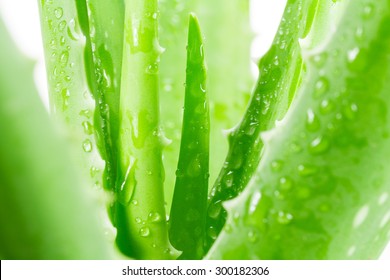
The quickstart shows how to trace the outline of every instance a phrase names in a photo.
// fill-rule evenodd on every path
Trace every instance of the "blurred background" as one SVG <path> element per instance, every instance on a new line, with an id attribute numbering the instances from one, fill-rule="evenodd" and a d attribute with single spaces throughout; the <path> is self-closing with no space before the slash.
<path id="1" fill-rule="evenodd" d="M 46 79 L 45 66 L 44 62 L 38 8 L 36 0 L 0 0 L 0 15 L 5 21 L 10 31 L 12 36 L 22 51 L 29 57 L 36 62 L 34 74 L 36 83 L 43 101 L 48 107 L 48 99 Z M 286 0 L 251 0 L 251 22 L 255 37 L 251 50 L 251 54 L 253 61 L 253 72 L 257 75 L 257 69 L 256 64 L 258 60 L 268 49 L 271 44 L 282 14 Z M 390 260 L 390 244 L 384 251 L 380 260 Z"/>

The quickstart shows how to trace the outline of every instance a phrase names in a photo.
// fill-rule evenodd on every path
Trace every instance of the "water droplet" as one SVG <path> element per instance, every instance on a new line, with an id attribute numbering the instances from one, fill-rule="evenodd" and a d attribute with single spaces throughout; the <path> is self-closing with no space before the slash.
<path id="1" fill-rule="evenodd" d="M 298 144 L 294 142 L 292 143 L 291 143 L 290 147 L 292 152 L 294 153 L 298 153 L 302 151 L 302 147 Z"/>
<path id="2" fill-rule="evenodd" d="M 276 160 L 271 163 L 271 167 L 272 171 L 277 172 L 281 171 L 281 170 L 283 166 L 284 162 L 280 160 Z"/>
<path id="3" fill-rule="evenodd" d="M 277 66 L 279 65 L 279 60 L 278 56 L 275 56 L 274 61 L 274 65 Z"/>
<path id="4" fill-rule="evenodd" d="M 60 57 L 60 62 L 62 65 L 66 65 L 68 63 L 69 57 L 69 53 L 68 51 L 64 51 L 64 53 L 63 51 Z"/>
<path id="5" fill-rule="evenodd" d="M 231 187 L 233 186 L 234 173 L 231 171 L 229 171 L 225 176 L 224 182 L 225 182 L 226 187 L 230 188 Z"/>
<path id="6" fill-rule="evenodd" d="M 162 221 L 162 219 L 161 215 L 157 212 L 150 212 L 148 216 L 148 220 L 154 223 L 156 223 Z"/>
<path id="7" fill-rule="evenodd" d="M 248 136 L 250 136 L 254 135 L 255 132 L 258 127 L 258 122 L 252 122 L 246 127 L 245 132 Z"/>
<path id="8" fill-rule="evenodd" d="M 83 116 L 89 119 L 90 118 L 92 117 L 92 113 L 91 111 L 87 109 L 88 110 L 84 110 L 80 111 L 79 115 L 82 116 Z"/>
<path id="9" fill-rule="evenodd" d="M 282 211 L 280 211 L 277 216 L 277 220 L 280 224 L 285 225 L 289 224 L 293 218 L 293 217 L 290 213 L 286 213 Z"/>
<path id="10" fill-rule="evenodd" d="M 142 219 L 138 217 L 136 219 L 135 217 L 135 221 L 137 224 L 141 224 L 142 223 Z"/>
<path id="11" fill-rule="evenodd" d="M 169 92 L 171 92 L 173 88 L 172 83 L 170 82 L 164 82 L 163 87 L 164 91 Z"/>
<path id="12" fill-rule="evenodd" d="M 390 211 L 388 211 L 384 216 L 381 221 L 380 224 L 380 226 L 378 227 L 382 228 L 386 226 L 386 225 L 390 220 Z"/>
<path id="13" fill-rule="evenodd" d="M 358 48 L 353 48 L 353 49 L 348 51 L 347 56 L 348 56 L 348 60 L 349 62 L 353 62 L 355 60 L 359 53 L 360 49 Z"/>
<path id="14" fill-rule="evenodd" d="M 63 9 L 60 7 L 59 7 L 54 10 L 54 14 L 57 19 L 60 19 L 63 15 Z"/>
<path id="15" fill-rule="evenodd" d="M 67 24 L 65 20 L 63 20 L 59 23 L 58 27 L 59 31 L 61 31 L 62 32 L 65 28 Z"/>
<path id="16" fill-rule="evenodd" d="M 322 101 L 320 105 L 320 113 L 325 114 L 327 114 L 333 112 L 335 108 L 335 105 L 333 101 L 326 99 Z"/>
<path id="17" fill-rule="evenodd" d="M 329 83 L 327 79 L 324 77 L 320 77 L 316 84 L 315 85 L 314 97 L 316 98 L 321 97 L 324 93 L 328 91 L 329 87 Z"/>
<path id="18" fill-rule="evenodd" d="M 201 163 L 199 157 L 200 156 L 195 156 L 190 162 L 187 169 L 187 175 L 191 177 L 198 177 L 202 172 L 202 168 Z"/>
<path id="19" fill-rule="evenodd" d="M 136 206 L 137 204 L 138 206 L 138 201 L 136 200 L 132 200 L 131 203 L 132 204 Z"/>
<path id="20" fill-rule="evenodd" d="M 248 214 L 253 214 L 255 212 L 258 205 L 261 199 L 261 193 L 259 192 L 255 192 L 251 197 L 250 199 L 248 212 L 250 213 Z"/>
<path id="21" fill-rule="evenodd" d="M 318 118 L 313 111 L 314 110 L 309 109 L 307 112 L 306 127 L 309 131 L 314 132 L 319 130 L 320 126 L 320 122 Z"/>
<path id="22" fill-rule="evenodd" d="M 224 227 L 224 231 L 227 233 L 231 233 L 232 231 L 232 226 L 230 224 L 226 224 Z"/>
<path id="23" fill-rule="evenodd" d="M 215 219 L 218 217 L 221 212 L 222 208 L 222 202 L 219 200 L 210 205 L 208 209 L 208 214 L 210 218 Z"/>
<path id="24" fill-rule="evenodd" d="M 90 122 L 86 121 L 85 120 L 82 124 L 82 125 L 84 129 L 84 133 L 88 135 L 92 135 L 94 131 L 93 130 L 93 126 Z"/>
<path id="25" fill-rule="evenodd" d="M 365 205 L 361 208 L 360 208 L 358 212 L 357 212 L 353 221 L 353 227 L 356 228 L 363 224 L 363 223 L 366 219 L 368 215 L 369 211 L 370 210 L 368 205 Z"/>
<path id="26" fill-rule="evenodd" d="M 92 151 L 92 142 L 88 139 L 87 139 L 83 142 L 82 146 L 84 151 L 88 153 Z"/>
<path id="27" fill-rule="evenodd" d="M 312 59 L 314 63 L 314 65 L 318 67 L 319 68 L 323 67 L 324 66 L 327 59 L 327 53 L 323 52 L 323 53 L 315 55 Z"/>
<path id="28" fill-rule="evenodd" d="M 200 90 L 204 93 L 206 93 L 206 86 L 202 83 L 200 83 Z"/>
<path id="29" fill-rule="evenodd" d="M 355 36 L 356 40 L 360 41 L 362 40 L 364 36 L 364 32 L 363 28 L 359 26 L 356 30 L 355 32 Z"/>
<path id="30" fill-rule="evenodd" d="M 329 149 L 330 145 L 330 143 L 328 139 L 324 136 L 324 137 L 321 136 L 316 138 L 310 143 L 309 148 L 310 153 L 315 154 L 321 154 L 325 152 Z"/>
<path id="31" fill-rule="evenodd" d="M 90 175 L 91 177 L 95 177 L 99 172 L 100 170 L 94 166 L 93 165 L 90 169 Z"/>
<path id="32" fill-rule="evenodd" d="M 217 237 L 218 236 L 217 231 L 213 226 L 210 226 L 207 231 L 208 236 L 212 239 L 215 240 Z"/>
<path id="33" fill-rule="evenodd" d="M 153 75 L 158 73 L 158 65 L 157 63 L 153 63 L 149 65 L 148 65 L 145 71 L 146 71 L 147 74 Z"/>
<path id="34" fill-rule="evenodd" d="M 298 168 L 298 174 L 303 177 L 305 177 L 313 175 L 317 172 L 317 168 L 315 166 L 308 164 L 299 164 L 297 170 Z"/>
<path id="35" fill-rule="evenodd" d="M 252 243 L 256 242 L 258 240 L 258 236 L 257 233 L 251 230 L 251 231 L 248 232 L 248 240 Z"/>
<path id="36" fill-rule="evenodd" d="M 142 227 L 141 229 L 140 227 L 139 233 L 141 237 L 148 237 L 150 234 L 150 229 L 147 227 Z"/>
<path id="37" fill-rule="evenodd" d="M 279 180 L 279 186 L 281 190 L 287 190 L 291 189 L 293 185 L 293 181 L 290 178 L 286 177 L 281 177 Z"/>
<path id="38" fill-rule="evenodd" d="M 381 205 L 382 205 L 387 201 L 389 197 L 389 193 L 385 192 L 381 194 L 378 200 L 378 204 Z"/>
<path id="39" fill-rule="evenodd" d="M 350 257 L 354 254 L 356 250 L 356 246 L 352 246 L 348 249 L 347 254 L 347 256 Z"/>
<path id="40" fill-rule="evenodd" d="M 61 95 L 63 100 L 63 108 L 64 110 L 68 108 L 69 105 L 70 91 L 66 88 L 61 91 Z"/>
<path id="41" fill-rule="evenodd" d="M 60 39 L 60 45 L 63 46 L 65 45 L 66 41 L 65 37 L 63 36 L 61 36 Z"/>
<path id="42" fill-rule="evenodd" d="M 367 19 L 373 16 L 374 12 L 374 6 L 372 4 L 368 4 L 364 7 L 363 12 L 363 17 Z"/>
<path id="43" fill-rule="evenodd" d="M 348 106 L 344 106 L 343 110 L 343 114 L 346 118 L 350 120 L 354 120 L 356 117 L 358 110 L 358 106 L 354 103 L 350 104 L 346 105 Z"/>

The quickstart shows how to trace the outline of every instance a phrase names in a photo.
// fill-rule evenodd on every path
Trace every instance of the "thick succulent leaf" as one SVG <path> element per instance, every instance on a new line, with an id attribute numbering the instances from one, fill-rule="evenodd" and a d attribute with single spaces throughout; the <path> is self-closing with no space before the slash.
<path id="1" fill-rule="evenodd" d="M 83 187 L 86 183 L 83 179 L 70 155 L 70 150 L 51 122 L 35 88 L 33 80 L 33 63 L 23 57 L 11 40 L 2 21 L 0 19 L 0 41 L 2 48 L 0 60 L 6 67 L 0 70 L 0 128 L 1 132 L 0 143 L 0 247 L 2 259 L 106 259 L 114 257 L 113 248 L 106 239 L 101 224 L 101 217 L 98 217 L 99 207 L 93 202 L 94 196 Z"/>
<path id="2" fill-rule="evenodd" d="M 126 6 L 121 90 L 119 120 L 119 155 L 118 178 L 116 188 L 117 197 L 115 223 L 117 230 L 117 243 L 122 252 L 139 259 L 164 259 L 175 258 L 168 240 L 168 234 L 164 204 L 164 195 L 163 191 L 164 173 L 162 161 L 163 138 L 161 134 L 159 120 L 159 87 L 158 62 L 161 51 L 158 41 L 157 22 L 157 0 L 146 1 L 140 0 L 130 0 L 125 2 Z"/>
<path id="3" fill-rule="evenodd" d="M 178 0 L 159 0 L 160 14 L 160 41 L 165 50 L 161 57 L 160 71 L 161 107 L 161 117 L 165 135 L 173 141 L 164 151 L 164 163 L 166 175 L 165 193 L 168 207 L 170 207 L 173 190 L 175 174 L 179 154 L 182 120 L 181 113 L 184 101 L 183 93 L 185 80 L 186 53 L 187 17 L 189 12 L 195 12 L 203 26 L 208 63 L 208 87 L 210 103 L 210 116 L 212 120 L 210 132 L 210 155 L 213 160 L 210 163 L 210 180 L 214 181 L 222 165 L 228 149 L 228 145 L 223 130 L 230 129 L 237 123 L 244 112 L 249 98 L 253 78 L 250 72 L 250 50 L 251 38 L 249 16 L 249 0 L 190 0 L 186 1 Z"/>
<path id="4" fill-rule="evenodd" d="M 87 39 L 85 54 L 85 63 L 89 84 L 94 96 L 96 106 L 94 120 L 94 126 L 96 131 L 99 151 L 106 164 L 105 169 L 103 182 L 106 189 L 114 190 L 115 186 L 117 158 L 116 155 L 117 152 L 116 147 L 118 135 L 120 84 L 121 75 L 124 16 L 124 0 L 107 1 L 101 0 L 77 0 L 78 12 L 81 23 L 83 32 Z"/>
<path id="5" fill-rule="evenodd" d="M 86 48 L 86 39 L 81 30 L 84 25 L 80 20 L 78 16 L 78 9 L 76 1 L 54 0 L 38 1 L 41 17 L 41 24 L 48 81 L 49 96 L 51 112 L 57 119 L 63 123 L 68 135 L 69 140 L 78 148 L 78 164 L 82 169 L 85 176 L 89 176 L 91 180 L 91 184 L 101 185 L 102 181 L 101 174 L 104 165 L 97 150 L 93 124 L 94 106 L 95 108 L 93 97 L 88 84 L 85 56 Z"/>
<path id="6" fill-rule="evenodd" d="M 352 0 L 339 2 L 334 9 L 342 12 L 341 17 L 318 45 L 312 45 L 302 53 L 307 66 L 307 76 L 287 115 L 277 127 L 263 135 L 265 151 L 255 176 L 239 197 L 225 204 L 228 211 L 228 221 L 210 252 L 208 258 L 277 259 L 372 259 L 377 258 L 390 238 L 390 179 L 388 161 L 390 154 L 390 117 L 389 113 L 390 65 L 390 1 Z"/>
<path id="7" fill-rule="evenodd" d="M 207 88 L 206 83 L 206 70 L 203 40 L 198 20 L 195 15 L 191 14 L 189 21 L 187 56 L 187 69 L 183 123 L 180 152 L 178 167 L 176 174 L 176 181 L 172 205 L 170 215 L 170 222 L 169 235 L 172 245 L 177 249 L 183 252 L 180 259 L 201 259 L 204 254 L 203 250 L 205 234 L 205 221 L 207 204 L 209 169 L 209 137 L 210 123 L 208 97 L 206 93 Z"/>
<path id="8" fill-rule="evenodd" d="M 312 26 L 315 17 L 318 17 L 317 10 L 319 1 L 315 0 L 306 1 L 300 0 L 292 0 L 287 2 L 282 20 L 271 48 L 259 62 L 259 69 L 260 75 L 249 106 L 242 120 L 229 135 L 229 151 L 222 169 L 211 191 L 208 212 L 207 228 L 209 237 L 207 246 L 211 245 L 225 223 L 226 217 L 226 212 L 222 207 L 222 202 L 237 196 L 247 184 L 256 169 L 260 159 L 263 146 L 263 142 L 260 136 L 261 133 L 275 126 L 276 121 L 282 119 L 288 108 L 299 84 L 304 71 L 299 43 L 299 39 L 303 38 Z"/>

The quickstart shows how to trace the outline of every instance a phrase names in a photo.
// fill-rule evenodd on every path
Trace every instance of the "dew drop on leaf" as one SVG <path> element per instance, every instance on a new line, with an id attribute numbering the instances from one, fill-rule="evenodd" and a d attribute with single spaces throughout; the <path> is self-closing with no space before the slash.
<path id="1" fill-rule="evenodd" d="M 149 65 L 148 65 L 145 70 L 146 73 L 150 75 L 154 75 L 158 73 L 158 65 L 157 63 L 153 63 Z"/>
<path id="2" fill-rule="evenodd" d="M 286 213 L 282 211 L 280 211 L 277 216 L 277 219 L 278 223 L 283 224 L 281 225 L 286 225 L 290 223 L 293 218 L 293 217 L 290 213 Z"/>
<path id="3" fill-rule="evenodd" d="M 92 135 L 93 133 L 93 125 L 88 121 L 84 121 L 82 124 L 84 131 L 84 133 L 88 135 Z"/>
<path id="4" fill-rule="evenodd" d="M 256 242 L 258 240 L 258 236 L 257 233 L 251 230 L 250 232 L 249 230 L 247 237 L 248 235 L 248 240 L 252 243 Z"/>
<path id="5" fill-rule="evenodd" d="M 321 154 L 325 152 L 329 149 L 330 145 L 329 140 L 325 137 L 324 137 L 321 136 L 316 138 L 310 143 L 309 148 L 309 152 L 316 155 L 319 154 Z"/>
<path id="6" fill-rule="evenodd" d="M 316 84 L 315 85 L 314 97 L 317 98 L 322 96 L 329 88 L 329 81 L 324 77 L 320 77 Z"/>
<path id="7" fill-rule="evenodd" d="M 291 189 L 293 185 L 293 181 L 288 177 L 281 177 L 279 180 L 279 186 L 281 190 L 287 190 Z"/>
<path id="8" fill-rule="evenodd" d="M 283 166 L 284 162 L 280 160 L 276 160 L 272 162 L 271 163 L 271 167 L 272 171 L 277 172 L 281 171 L 281 170 Z"/>
<path id="9" fill-rule="evenodd" d="M 67 24 L 65 20 L 64 20 L 60 21 L 60 22 L 58 26 L 59 31 L 63 31 L 65 28 Z"/>
<path id="10" fill-rule="evenodd" d="M 136 206 L 137 204 L 138 206 L 138 201 L 136 200 L 132 200 L 131 203 L 132 204 Z"/>
<path id="11" fill-rule="evenodd" d="M 150 234 L 150 229 L 147 227 L 142 227 L 141 229 L 140 227 L 139 234 L 141 237 L 148 237 Z"/>
<path id="12" fill-rule="evenodd" d="M 325 99 L 321 102 L 320 107 L 320 113 L 325 115 L 326 114 L 333 112 L 335 108 L 335 106 L 334 102 L 328 99 Z"/>
<path id="13" fill-rule="evenodd" d="M 148 216 L 148 220 L 154 223 L 156 223 L 162 221 L 162 219 L 161 215 L 157 212 L 150 212 Z"/>
<path id="14" fill-rule="evenodd" d="M 58 19 L 62 18 L 63 14 L 63 9 L 60 7 L 59 7 L 55 9 L 54 12 L 55 17 Z"/>
<path id="15" fill-rule="evenodd" d="M 363 17 L 367 19 L 372 17 L 374 13 L 374 6 L 372 4 L 368 4 L 364 7 L 363 12 Z"/>
<path id="16" fill-rule="evenodd" d="M 303 177 L 305 177 L 313 175 L 317 172 L 317 168 L 315 166 L 308 164 L 301 164 L 297 166 L 298 172 L 298 174 Z"/>
<path id="17" fill-rule="evenodd" d="M 318 118 L 313 111 L 314 110 L 309 109 L 307 112 L 306 127 L 310 132 L 315 132 L 319 130 L 320 126 L 320 122 Z"/>
<path id="18" fill-rule="evenodd" d="M 210 205 L 210 206 L 208 210 L 208 214 L 210 218 L 214 219 L 218 217 L 221 212 L 222 208 L 222 204 L 220 200 L 219 200 Z"/>
<path id="19" fill-rule="evenodd" d="M 323 53 L 315 55 L 312 59 L 314 63 L 315 66 L 319 68 L 323 67 L 324 66 L 327 59 L 327 53 L 323 52 Z"/>
<path id="20" fill-rule="evenodd" d="M 212 226 L 211 226 L 207 229 L 207 233 L 210 238 L 214 240 L 216 239 L 218 235 L 216 229 Z"/>
<path id="21" fill-rule="evenodd" d="M 87 139 L 83 142 L 82 146 L 84 151 L 88 153 L 92 151 L 92 142 L 88 139 Z"/>
<path id="22" fill-rule="evenodd" d="M 225 182 L 226 187 L 230 188 L 231 187 L 233 186 L 234 173 L 231 171 L 229 171 L 225 176 L 224 182 Z"/>
<path id="23" fill-rule="evenodd" d="M 358 110 L 358 106 L 354 103 L 352 103 L 345 106 L 344 105 L 343 112 L 344 117 L 350 120 L 354 120 L 356 117 Z"/>

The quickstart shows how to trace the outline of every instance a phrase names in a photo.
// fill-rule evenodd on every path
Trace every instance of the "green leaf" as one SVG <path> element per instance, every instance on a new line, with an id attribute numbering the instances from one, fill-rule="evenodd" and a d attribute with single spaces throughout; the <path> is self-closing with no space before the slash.
<path id="1" fill-rule="evenodd" d="M 245 187 L 255 171 L 261 157 L 263 146 L 263 142 L 261 138 L 261 133 L 275 126 L 276 121 L 282 119 L 288 108 L 300 83 L 303 72 L 303 67 L 299 39 L 304 37 L 306 30 L 309 29 L 316 14 L 318 1 L 291 0 L 287 2 L 284 14 L 271 48 L 259 62 L 259 69 L 260 75 L 249 106 L 242 120 L 229 135 L 229 151 L 223 167 L 211 191 L 208 212 L 207 226 L 209 231 L 208 246 L 210 246 L 217 236 L 226 221 L 226 213 L 221 203 L 237 196 Z"/>
<path id="2" fill-rule="evenodd" d="M 96 105 L 95 113 L 94 126 L 96 130 L 99 151 L 106 163 L 103 182 L 106 189 L 114 190 L 115 186 L 117 167 L 117 153 L 116 146 L 118 139 L 119 107 L 123 45 L 124 11 L 124 0 L 107 1 L 101 0 L 77 0 L 79 17 L 83 23 L 83 31 L 87 39 L 85 58 L 90 87 L 93 93 Z"/>
<path id="3" fill-rule="evenodd" d="M 183 123 L 180 152 L 178 167 L 176 174 L 176 181 L 172 205 L 170 215 L 170 228 L 169 235 L 172 245 L 177 249 L 183 252 L 180 259 L 201 259 L 204 254 L 203 250 L 205 234 L 205 222 L 207 203 L 209 168 L 209 133 L 210 125 L 208 100 L 206 92 L 206 67 L 205 62 L 203 40 L 198 20 L 194 14 L 190 14 L 189 23 L 187 54 L 187 61 L 185 99 Z"/>
<path id="4" fill-rule="evenodd" d="M 390 88 L 390 37 L 388 31 L 390 27 L 390 2 L 354 0 L 337 2 L 333 12 L 341 13 L 338 20 L 329 22 L 334 23 L 321 42 L 303 50 L 302 55 L 307 65 L 307 75 L 297 97 L 280 125 L 263 135 L 265 146 L 264 154 L 256 173 L 243 193 L 237 198 L 225 204 L 229 214 L 227 224 L 211 250 L 208 258 L 275 259 L 377 259 L 390 237 L 390 202 L 388 198 L 390 190 L 390 178 L 388 170 L 390 121 L 388 95 Z"/>
<path id="5" fill-rule="evenodd" d="M 75 1 L 55 0 L 48 0 L 46 1 L 39 1 L 39 6 L 41 18 L 41 24 L 48 81 L 49 96 L 51 112 L 54 117 L 63 123 L 67 133 L 67 137 L 77 149 L 78 164 L 82 170 L 85 177 L 90 176 L 90 184 L 101 185 L 102 181 L 101 174 L 103 163 L 96 147 L 96 141 L 94 133 L 93 119 L 94 111 L 94 102 L 92 94 L 88 85 L 85 56 L 86 48 L 86 39 L 81 30 L 85 24 L 84 20 L 80 23 L 78 15 L 78 8 Z"/>
<path id="6" fill-rule="evenodd" d="M 157 0 L 146 1 L 138 0 L 126 0 L 125 28 L 119 122 L 119 172 L 117 183 L 117 198 L 115 224 L 117 228 L 117 243 L 122 252 L 140 259 L 167 259 L 175 257 L 168 240 L 163 188 L 164 172 L 162 161 L 162 150 L 164 142 L 159 123 L 159 85 L 158 64 L 161 48 L 158 43 L 157 20 Z"/>
<path id="7" fill-rule="evenodd" d="M 188 13 L 192 12 L 196 13 L 202 23 L 208 55 L 208 89 L 210 93 L 210 115 L 212 120 L 210 132 L 210 157 L 214 160 L 210 161 L 210 180 L 214 181 L 222 165 L 228 149 L 228 145 L 223 130 L 230 129 L 239 121 L 245 110 L 250 94 L 253 78 L 250 71 L 250 53 L 251 37 L 249 17 L 249 0 L 189 0 L 185 1 L 179 0 L 159 0 L 160 14 L 160 41 L 165 50 L 161 57 L 160 69 L 161 111 L 162 124 L 166 135 L 173 142 L 164 149 L 164 164 L 166 172 L 165 192 L 168 208 L 171 201 L 179 152 L 182 122 L 181 113 L 184 100 L 183 92 L 185 80 L 185 72 L 181 70 L 186 67 L 186 45 Z"/>
<path id="8" fill-rule="evenodd" d="M 115 257 L 113 248 L 104 235 L 96 199 L 85 187 L 86 183 L 70 155 L 72 151 L 53 125 L 43 105 L 35 88 L 33 78 L 33 64 L 22 56 L 8 34 L 2 21 L 0 19 L 0 41 L 2 48 L 0 59 L 3 65 L 7 65 L 7 69 L 1 68 L 0 73 L 0 127 L 1 132 L 0 143 L 0 249 L 2 258 L 9 259 L 106 259 Z"/>

